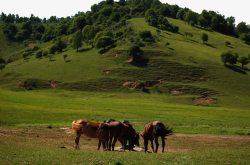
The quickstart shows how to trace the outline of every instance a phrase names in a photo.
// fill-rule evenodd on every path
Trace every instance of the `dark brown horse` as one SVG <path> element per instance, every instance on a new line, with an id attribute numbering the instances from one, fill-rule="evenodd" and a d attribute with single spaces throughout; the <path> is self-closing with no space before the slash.
<path id="1" fill-rule="evenodd" d="M 139 135 L 128 121 L 120 122 L 121 121 L 111 120 L 105 123 L 108 128 L 107 130 L 105 126 L 102 132 L 108 131 L 109 133 L 109 139 L 107 143 L 105 144 L 108 144 L 109 151 L 110 150 L 114 151 L 114 148 L 117 141 L 118 140 L 121 142 L 123 150 L 125 150 L 127 146 L 126 146 L 128 141 L 128 148 L 130 151 L 133 150 L 134 145 L 138 145 L 139 147 Z"/>
<path id="2" fill-rule="evenodd" d="M 144 129 L 141 135 L 142 136 L 144 140 L 144 144 L 145 152 L 147 152 L 148 148 L 148 141 L 152 142 L 151 143 L 152 151 L 156 153 L 157 153 L 159 145 L 158 138 L 161 137 L 162 141 L 162 152 L 164 152 L 165 146 L 165 137 L 172 134 L 173 132 L 173 130 L 166 127 L 165 126 L 162 122 L 156 121 L 149 123 L 144 126 Z M 154 151 L 154 145 L 153 141 L 155 140 L 156 148 Z"/>
<path id="3" fill-rule="evenodd" d="M 82 134 L 83 134 L 88 137 L 93 138 L 103 139 L 98 135 L 98 129 L 101 124 L 102 123 L 92 122 L 91 122 L 85 119 L 79 119 L 81 120 L 73 121 L 72 124 L 72 129 L 75 130 L 76 134 L 75 143 L 75 149 L 80 149 L 79 144 L 80 138 Z"/>

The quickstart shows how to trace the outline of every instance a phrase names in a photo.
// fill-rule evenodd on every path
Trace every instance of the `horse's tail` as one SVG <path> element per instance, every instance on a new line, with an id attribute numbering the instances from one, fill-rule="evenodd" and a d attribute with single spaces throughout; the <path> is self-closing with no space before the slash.
<path id="1" fill-rule="evenodd" d="M 154 128 L 154 134 L 160 136 L 167 136 L 172 134 L 173 132 L 172 128 L 166 127 L 165 126 L 163 123 L 157 123 Z"/>

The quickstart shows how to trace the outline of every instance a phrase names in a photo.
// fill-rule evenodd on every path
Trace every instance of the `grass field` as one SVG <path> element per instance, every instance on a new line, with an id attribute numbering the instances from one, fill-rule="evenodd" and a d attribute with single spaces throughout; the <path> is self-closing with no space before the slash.
<path id="1" fill-rule="evenodd" d="M 1 123 L 0 132 L 0 159 L 3 164 L 114 164 L 119 162 L 123 164 L 233 164 L 249 164 L 250 139 L 249 136 L 242 136 L 250 133 L 250 117 L 247 109 L 233 109 L 217 107 L 204 107 L 184 104 L 187 98 L 184 97 L 180 99 L 178 104 L 172 103 L 174 98 L 168 96 L 154 95 L 146 96 L 142 94 L 134 93 L 104 93 L 82 92 L 73 92 L 58 90 L 47 90 L 26 92 L 22 91 L 11 91 L 2 89 L 0 95 L 0 119 Z M 149 121 L 155 120 L 159 120 L 163 121 L 174 128 L 175 134 L 168 139 L 167 143 L 168 148 L 166 154 L 155 154 L 110 152 L 96 151 L 97 141 L 93 139 L 82 138 L 81 143 L 81 150 L 76 152 L 73 148 L 74 144 L 74 134 L 69 134 L 59 128 L 69 127 L 73 119 L 86 118 L 96 121 L 101 121 L 108 118 L 127 119 L 133 123 L 137 131 L 141 131 L 144 124 Z"/>
<path id="2" fill-rule="evenodd" d="M 137 33 L 143 30 L 150 30 L 157 39 L 156 43 L 147 44 L 142 48 L 150 60 L 148 66 L 144 68 L 135 67 L 126 63 L 127 57 L 124 52 L 130 44 L 126 41 L 119 42 L 117 47 L 105 54 L 100 55 L 96 49 L 89 49 L 85 44 L 82 51 L 78 53 L 71 48 L 67 48 L 63 53 L 56 54 L 51 62 L 48 58 L 37 59 L 34 54 L 27 60 L 20 58 L 25 47 L 21 44 L 8 43 L 4 38 L 0 29 L 0 57 L 7 59 L 11 57 L 17 57 L 15 61 L 7 65 L 0 73 L 0 164 L 113 164 L 117 163 L 130 164 L 250 164 L 250 112 L 250 82 L 249 69 L 244 70 L 244 73 L 225 67 L 220 60 L 220 54 L 228 50 L 239 53 L 239 56 L 247 56 L 250 51 L 250 47 L 238 39 L 191 26 L 181 21 L 169 18 L 169 21 L 180 28 L 179 34 L 163 31 L 157 37 L 156 29 L 147 25 L 143 18 L 129 19 L 129 25 Z M 137 131 L 141 131 L 145 123 L 156 120 L 162 121 L 174 129 L 175 134 L 168 139 L 168 149 L 166 154 L 155 154 L 111 152 L 96 151 L 96 140 L 84 138 L 81 141 L 81 150 L 76 152 L 73 148 L 75 135 L 69 134 L 59 128 L 70 127 L 72 121 L 80 118 L 84 118 L 100 122 L 110 118 L 131 120 Z M 137 81 L 158 80 L 159 78 L 164 79 L 163 83 L 149 89 L 151 93 L 144 93 L 138 90 L 134 91 L 122 88 L 122 84 L 127 81 Z M 52 89 L 48 86 L 44 89 L 39 88 L 29 91 L 17 87 L 18 82 L 35 78 L 39 82 L 48 82 L 53 79 L 59 82 L 58 89 Z M 192 102 L 193 98 L 200 97 L 204 91 L 211 92 L 211 97 L 215 98 L 218 102 L 214 104 L 197 105 Z M 203 31 L 209 35 L 208 45 L 202 43 L 200 38 Z M 37 44 L 42 49 L 47 49 L 53 43 Z M 175 96 L 171 94 L 171 90 L 183 90 L 182 94 Z M 184 32 L 192 32 L 193 38 L 185 37 Z M 226 40 L 232 43 L 230 47 L 225 45 Z M 68 54 L 67 63 L 63 58 L 64 54 Z M 234 67 L 240 69 L 239 65 Z"/>

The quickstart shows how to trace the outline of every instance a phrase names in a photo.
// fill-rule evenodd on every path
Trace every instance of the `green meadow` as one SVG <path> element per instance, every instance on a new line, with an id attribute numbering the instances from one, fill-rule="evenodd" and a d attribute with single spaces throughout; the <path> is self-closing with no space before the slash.
<path id="1" fill-rule="evenodd" d="M 220 56 L 222 52 L 229 51 L 235 52 L 242 56 L 247 56 L 250 52 L 250 47 L 238 39 L 218 33 L 191 26 L 182 21 L 169 18 L 169 21 L 180 28 L 179 34 L 163 31 L 158 35 L 155 28 L 148 25 L 143 18 L 135 18 L 128 21 L 128 25 L 137 33 L 144 30 L 149 30 L 158 41 L 154 43 L 148 43 L 142 48 L 149 59 L 149 65 L 144 68 L 133 66 L 127 63 L 128 58 L 124 52 L 130 45 L 126 39 L 117 43 L 117 47 L 104 54 L 100 55 L 97 49 L 90 49 L 90 45 L 84 45 L 79 53 L 70 48 L 54 55 L 52 61 L 48 58 L 37 59 L 34 55 L 25 60 L 21 57 L 21 52 L 26 48 L 22 45 L 8 43 L 3 38 L 2 30 L 0 29 L 0 48 L 1 57 L 18 57 L 15 61 L 7 65 L 0 73 L 0 164 L 135 164 L 250 164 L 250 112 L 250 82 L 249 69 L 242 73 L 224 66 Z M 132 122 L 138 132 L 142 131 L 144 124 L 151 121 L 160 120 L 174 129 L 174 135 L 168 138 L 167 143 L 168 151 L 163 154 L 110 152 L 96 151 L 97 141 L 92 139 L 81 138 L 81 151 L 73 150 L 74 140 L 74 135 L 66 133 L 62 128 L 70 128 L 72 120 L 83 118 L 100 122 L 112 118 L 121 120 L 126 119 Z M 158 78 L 163 79 L 162 83 L 155 87 L 150 87 L 148 94 L 139 90 L 131 90 L 123 87 L 123 83 L 127 81 L 150 81 Z M 204 93 L 209 93 L 212 98 L 216 99 L 216 103 L 210 104 L 199 104 L 192 102 L 192 98 L 200 98 Z M 34 90 L 26 90 L 18 87 L 18 83 L 31 79 L 39 83 Z M 43 87 L 38 85 L 52 80 L 58 81 L 58 88 L 52 89 L 48 86 Z M 203 44 L 200 38 L 205 31 L 210 37 L 207 45 Z M 51 41 L 47 43 L 36 43 L 40 48 L 45 50 L 53 44 Z M 192 33 L 194 37 L 185 37 L 184 32 Z M 179 95 L 173 95 L 171 91 L 180 91 Z M 227 41 L 231 43 L 231 48 L 224 45 Z M 68 55 L 67 62 L 63 59 L 63 55 Z M 237 64 L 235 68 L 241 68 Z"/>

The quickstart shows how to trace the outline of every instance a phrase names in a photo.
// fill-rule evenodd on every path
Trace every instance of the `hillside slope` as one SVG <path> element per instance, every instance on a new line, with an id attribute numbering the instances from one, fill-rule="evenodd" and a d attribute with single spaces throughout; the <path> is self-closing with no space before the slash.
<path id="1" fill-rule="evenodd" d="M 23 82 L 28 80 L 37 83 L 36 87 L 50 88 L 48 82 L 52 80 L 58 82 L 58 88 L 74 90 L 101 91 L 129 91 L 122 86 L 126 82 L 143 82 L 161 80 L 160 84 L 155 85 L 148 87 L 148 92 L 155 93 L 170 94 L 175 92 L 182 95 L 184 94 L 189 96 L 190 102 L 191 98 L 205 95 L 218 99 L 218 106 L 249 108 L 250 104 L 247 100 L 250 100 L 250 78 L 248 70 L 243 73 L 239 72 L 239 67 L 232 69 L 226 67 L 222 64 L 220 56 L 222 52 L 229 51 L 237 52 L 241 56 L 247 56 L 250 51 L 249 45 L 244 44 L 241 40 L 215 32 L 211 32 L 195 27 L 189 25 L 182 21 L 169 18 L 169 21 L 180 28 L 179 33 L 173 33 L 162 30 L 159 35 L 155 28 L 148 25 L 143 18 L 136 18 L 128 21 L 128 26 L 132 28 L 137 34 L 142 31 L 146 30 L 150 30 L 158 42 L 152 43 L 145 43 L 146 46 L 142 48 L 149 59 L 149 64 L 145 67 L 139 67 L 133 66 L 126 62 L 128 59 L 126 51 L 130 44 L 126 39 L 119 41 L 117 47 L 102 55 L 98 54 L 98 50 L 94 49 L 90 49 L 87 45 L 78 53 L 74 50 L 70 48 L 61 53 L 56 54 L 52 61 L 48 58 L 38 59 L 34 55 L 27 60 L 21 59 L 7 65 L 6 68 L 0 71 L 1 86 L 9 88 L 16 88 L 18 83 Z M 23 48 L 22 46 L 12 45 L 8 46 L 7 41 L 3 39 L 3 35 L 1 33 L 0 42 L 1 57 L 7 58 L 11 54 L 15 53 L 19 55 Z M 207 45 L 203 44 L 200 38 L 202 33 L 207 33 L 210 37 Z M 52 43 L 41 44 L 43 43 L 36 44 L 43 49 L 48 48 Z M 185 32 L 193 33 L 193 37 L 186 37 Z M 226 46 L 224 42 L 231 42 L 231 47 Z M 67 61 L 63 60 L 63 55 L 67 55 Z"/>

